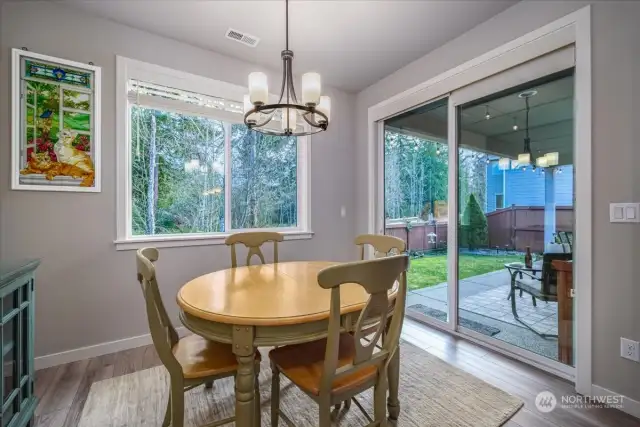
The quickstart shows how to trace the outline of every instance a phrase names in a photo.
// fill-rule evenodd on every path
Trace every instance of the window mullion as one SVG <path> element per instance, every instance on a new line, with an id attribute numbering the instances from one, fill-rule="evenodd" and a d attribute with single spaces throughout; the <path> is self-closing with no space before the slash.
<path id="1" fill-rule="evenodd" d="M 231 138 L 232 124 L 228 122 L 223 122 L 224 130 L 224 148 L 225 152 L 224 163 L 225 167 L 224 184 L 224 190 L 225 194 L 224 201 L 224 224 L 225 232 L 229 232 L 231 229 L 231 165 Z"/>

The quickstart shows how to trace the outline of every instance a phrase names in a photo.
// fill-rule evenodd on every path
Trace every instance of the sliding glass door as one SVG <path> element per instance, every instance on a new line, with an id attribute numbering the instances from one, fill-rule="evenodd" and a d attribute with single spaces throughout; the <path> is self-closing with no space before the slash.
<path id="1" fill-rule="evenodd" d="M 447 131 L 448 127 L 448 108 L 447 99 L 442 99 L 417 108 L 385 121 L 384 134 L 384 233 L 404 240 L 412 261 L 408 276 L 408 287 L 407 314 L 415 319 L 442 322 L 447 322 L 449 309 L 447 276 L 448 264 L 447 248 L 448 204 L 449 191 L 448 178 L 449 171 Z"/>
<path id="2" fill-rule="evenodd" d="M 573 70 L 569 70 L 467 101 L 457 106 L 458 190 L 458 244 L 457 317 L 459 330 L 497 345 L 513 346 L 520 353 L 573 365 L 573 300 L 566 270 L 573 269 L 574 205 L 573 152 L 574 81 Z"/>
<path id="3" fill-rule="evenodd" d="M 574 51 L 571 47 L 559 50 L 452 92 L 447 96 L 385 120 L 382 128 L 383 146 L 380 153 L 383 188 L 384 233 L 402 239 L 411 258 L 408 282 L 407 316 L 422 322 L 455 330 L 496 348 L 569 374 L 575 359 L 572 277 L 574 230 Z"/>

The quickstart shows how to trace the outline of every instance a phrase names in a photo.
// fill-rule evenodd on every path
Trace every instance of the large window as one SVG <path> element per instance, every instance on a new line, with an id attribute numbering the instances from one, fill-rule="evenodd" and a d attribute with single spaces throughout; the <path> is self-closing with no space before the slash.
<path id="1" fill-rule="evenodd" d="M 121 177 L 119 195 L 123 212 L 119 212 L 118 243 L 124 249 L 136 247 L 133 243 L 152 241 L 172 246 L 172 242 L 189 241 L 193 244 L 220 243 L 228 234 L 241 230 L 269 229 L 283 232 L 291 237 L 308 237 L 310 233 L 306 219 L 308 195 L 306 162 L 308 140 L 304 138 L 269 136 L 249 130 L 242 122 L 242 106 L 237 100 L 213 96 L 212 89 L 219 88 L 223 96 L 238 90 L 240 100 L 244 89 L 189 75 L 191 83 L 202 83 L 202 92 L 158 84 L 163 78 L 162 72 L 151 82 L 120 75 L 124 72 L 120 67 L 119 82 L 126 86 L 125 119 L 126 155 L 121 156 L 125 177 Z M 167 80 L 167 84 L 182 83 L 184 79 L 176 81 Z M 135 74 L 138 68 L 130 67 L 129 74 Z M 144 64 L 152 70 L 160 67 Z"/>

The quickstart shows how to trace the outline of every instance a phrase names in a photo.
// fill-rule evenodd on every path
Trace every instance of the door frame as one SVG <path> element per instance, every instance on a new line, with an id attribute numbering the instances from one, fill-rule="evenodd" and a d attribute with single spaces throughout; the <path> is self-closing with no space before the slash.
<path id="1" fill-rule="evenodd" d="M 574 272 L 574 281 L 577 297 L 575 322 L 576 326 L 575 373 L 573 378 L 577 392 L 586 395 L 592 395 L 592 177 L 592 131 L 591 22 L 591 7 L 587 6 L 578 10 L 409 89 L 368 108 L 368 141 L 367 150 L 368 172 L 368 229 L 370 233 L 384 233 L 384 181 L 383 164 L 384 120 L 445 96 L 458 89 L 566 46 L 575 45 L 575 94 L 574 141 L 580 141 L 580 150 L 575 150 L 575 230 L 581 244 L 575 247 L 574 260 L 582 267 Z M 450 167 L 457 164 L 457 124 L 455 107 L 449 103 L 448 139 L 449 143 L 449 213 L 457 213 L 457 167 Z M 456 302 L 449 305 L 450 322 L 434 324 L 457 334 L 457 245 L 448 245 L 448 276 L 449 300 Z M 448 239 L 457 243 L 457 221 L 448 221 Z M 523 359 L 522 355 L 497 347 L 496 351 L 506 352 L 519 359 Z M 526 362 L 537 365 L 537 361 L 524 357 Z M 539 366 L 546 370 L 555 370 L 550 366 Z"/>

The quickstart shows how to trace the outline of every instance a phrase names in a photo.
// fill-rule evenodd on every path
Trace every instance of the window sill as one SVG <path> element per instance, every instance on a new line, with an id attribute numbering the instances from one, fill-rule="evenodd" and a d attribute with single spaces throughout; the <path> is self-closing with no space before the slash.
<path id="1" fill-rule="evenodd" d="M 114 242 L 117 251 L 128 250 L 136 250 L 145 247 L 153 246 L 157 248 L 220 245 L 224 244 L 226 238 L 234 233 L 227 234 L 205 235 L 161 236 L 144 236 L 125 239 L 119 239 Z M 300 240 L 311 239 L 314 235 L 313 231 L 306 231 L 297 230 L 293 231 L 280 231 L 284 236 L 284 241 L 293 240 Z M 279 231 L 273 229 L 270 231 Z"/>

